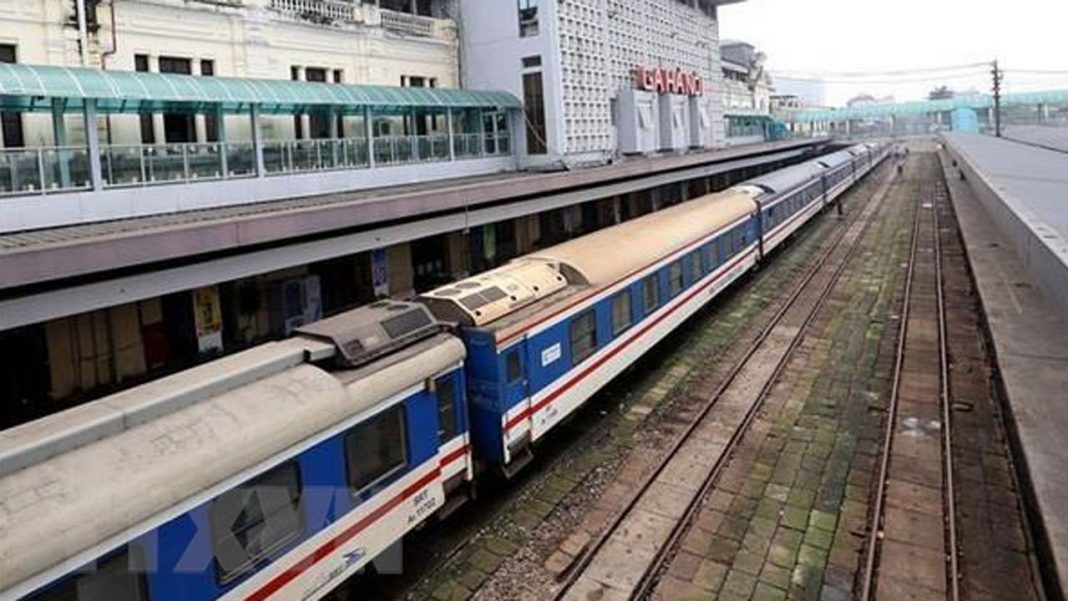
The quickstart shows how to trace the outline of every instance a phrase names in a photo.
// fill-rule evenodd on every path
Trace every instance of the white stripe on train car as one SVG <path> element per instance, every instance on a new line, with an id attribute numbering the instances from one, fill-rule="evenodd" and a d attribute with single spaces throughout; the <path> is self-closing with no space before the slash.
<path id="1" fill-rule="evenodd" d="M 605 384 L 632 363 L 650 347 L 669 333 L 705 304 L 723 288 L 743 274 L 755 264 L 756 244 L 751 244 L 729 262 L 685 290 L 641 321 L 635 323 L 624 333 L 613 340 L 579 365 L 571 369 L 533 397 L 530 415 L 520 423 L 531 424 L 532 440 L 537 440 L 565 417 L 576 409 Z"/>

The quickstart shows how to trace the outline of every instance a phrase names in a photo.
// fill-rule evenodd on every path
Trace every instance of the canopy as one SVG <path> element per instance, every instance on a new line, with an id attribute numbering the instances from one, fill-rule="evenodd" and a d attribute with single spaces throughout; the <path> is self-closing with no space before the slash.
<path id="1" fill-rule="evenodd" d="M 855 107 L 825 110 L 800 111 L 790 118 L 796 122 L 843 122 L 847 120 L 858 120 L 899 115 L 908 115 L 952 111 L 958 108 L 970 108 L 977 109 L 993 107 L 993 98 L 989 95 L 975 94 L 937 100 L 873 104 Z M 1068 90 L 1053 90 L 1002 95 L 1001 106 L 1025 105 L 1068 102 Z"/>
<path id="2" fill-rule="evenodd" d="M 250 79 L 119 71 L 104 71 L 95 69 L 21 64 L 0 64 L 0 107 L 9 110 L 38 111 L 52 110 L 52 99 L 61 99 L 63 110 L 80 111 L 85 99 L 95 99 L 99 112 L 206 111 L 219 107 L 225 112 L 245 112 L 255 103 L 263 113 L 297 113 L 312 110 L 332 109 L 342 113 L 357 113 L 368 107 L 389 111 L 412 108 L 493 108 L 518 109 L 522 105 L 516 97 L 506 92 L 413 87 L 370 86 L 284 80 Z"/>

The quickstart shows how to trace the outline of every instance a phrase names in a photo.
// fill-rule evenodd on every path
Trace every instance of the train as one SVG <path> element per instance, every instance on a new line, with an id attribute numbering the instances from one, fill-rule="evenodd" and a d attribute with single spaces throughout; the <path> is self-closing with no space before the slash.
<path id="1" fill-rule="evenodd" d="M 443 518 L 469 498 L 488 469 L 512 477 L 534 456 L 537 442 L 649 349 L 755 265 L 888 155 L 887 144 L 868 144 L 849 147 L 515 259 L 495 269 L 435 289 L 408 300 L 383 300 L 303 326 L 287 339 L 269 342 L 0 433 L 0 599 L 106 601 L 319 600 L 430 518 Z"/>

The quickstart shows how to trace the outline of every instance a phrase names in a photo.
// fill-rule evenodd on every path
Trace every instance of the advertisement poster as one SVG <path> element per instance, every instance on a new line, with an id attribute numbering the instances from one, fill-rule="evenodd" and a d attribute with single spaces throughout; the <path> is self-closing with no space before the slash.
<path id="1" fill-rule="evenodd" d="M 219 352 L 223 351 L 222 330 L 222 316 L 220 304 L 219 290 L 217 286 L 209 286 L 194 290 L 193 297 L 195 323 L 199 352 L 203 354 Z"/>
<path id="2" fill-rule="evenodd" d="M 388 256 L 385 249 L 376 249 L 371 252 L 372 265 L 371 272 L 372 270 L 373 293 L 376 298 L 383 298 L 389 296 L 388 272 Z"/>

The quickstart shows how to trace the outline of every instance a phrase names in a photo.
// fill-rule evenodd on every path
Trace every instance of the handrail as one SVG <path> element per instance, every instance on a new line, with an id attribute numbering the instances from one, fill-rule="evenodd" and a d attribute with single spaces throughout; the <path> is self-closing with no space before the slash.
<path id="1" fill-rule="evenodd" d="M 266 140 L 263 145 L 265 176 L 347 169 L 370 168 L 372 152 L 377 165 L 396 165 L 455 160 L 511 154 L 511 139 L 507 132 L 459 133 L 450 137 L 447 133 L 431 132 L 426 134 L 406 136 L 375 136 L 372 148 L 365 137 L 277 140 Z M 255 149 L 252 142 L 190 142 L 158 144 L 113 144 L 100 147 L 101 178 L 105 189 L 256 177 Z M 83 146 L 42 146 L 38 147 L 0 149 L 0 196 L 4 197 L 77 191 L 91 189 L 90 160 L 87 148 Z"/>

